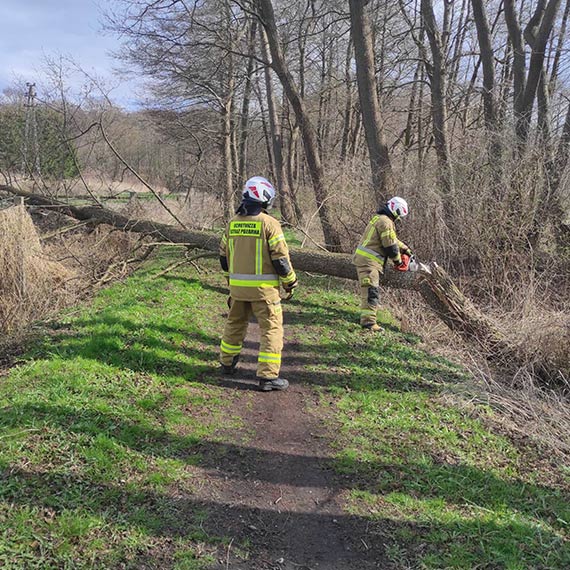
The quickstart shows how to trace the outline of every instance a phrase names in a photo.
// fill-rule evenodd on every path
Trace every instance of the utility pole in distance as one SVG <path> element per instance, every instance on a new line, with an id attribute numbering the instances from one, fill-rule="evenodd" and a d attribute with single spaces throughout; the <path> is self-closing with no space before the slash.
<path id="1" fill-rule="evenodd" d="M 25 121 L 22 154 L 22 171 L 26 177 L 31 177 L 35 174 L 41 176 L 41 172 L 39 148 L 36 109 L 36 84 L 26 82 L 27 90 L 25 106 Z"/>

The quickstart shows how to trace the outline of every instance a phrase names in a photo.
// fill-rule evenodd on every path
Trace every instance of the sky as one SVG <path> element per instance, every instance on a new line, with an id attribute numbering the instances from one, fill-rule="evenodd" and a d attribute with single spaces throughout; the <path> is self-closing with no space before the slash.
<path id="1" fill-rule="evenodd" d="M 122 80 L 112 71 L 119 66 L 110 53 L 121 45 L 119 39 L 102 30 L 102 15 L 104 10 L 116 4 L 115 0 L 0 0 L 0 20 L 2 27 L 0 38 L 0 91 L 17 83 L 36 82 L 40 85 L 47 78 L 41 68 L 46 57 L 55 58 L 70 57 L 86 72 L 104 79 L 106 83 L 116 84 Z M 124 107 L 131 108 L 137 107 L 132 81 L 124 82 L 111 93 L 111 99 Z M 78 88 L 84 80 L 77 74 L 69 79 L 73 87 Z"/>

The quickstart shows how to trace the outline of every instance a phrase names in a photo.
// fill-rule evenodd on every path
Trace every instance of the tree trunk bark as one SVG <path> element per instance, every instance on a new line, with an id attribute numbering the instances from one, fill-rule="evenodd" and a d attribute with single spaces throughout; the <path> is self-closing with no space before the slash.
<path id="1" fill-rule="evenodd" d="M 239 152 L 238 175 L 238 180 L 239 184 L 245 183 L 245 170 L 247 158 L 247 146 L 249 131 L 249 111 L 253 81 L 253 71 L 254 61 L 253 57 L 255 49 L 255 39 L 257 28 L 257 20 L 251 19 L 248 40 L 248 51 L 250 55 L 247 65 L 246 74 L 240 121 Z"/>
<path id="2" fill-rule="evenodd" d="M 224 193 L 223 200 L 223 214 L 226 221 L 230 219 L 233 213 L 234 192 L 233 185 L 233 168 L 232 145 L 231 115 L 232 113 L 232 99 L 230 96 L 223 105 L 221 117 L 222 136 L 223 184 Z"/>
<path id="3" fill-rule="evenodd" d="M 287 118 L 289 126 L 289 137 L 287 146 L 286 163 L 286 172 L 290 194 L 297 221 L 297 224 L 302 224 L 304 219 L 304 213 L 299 203 L 297 192 L 298 174 L 297 170 L 298 150 L 299 128 L 296 122 L 291 121 L 289 102 L 284 94 L 283 106 L 287 111 Z"/>
<path id="4" fill-rule="evenodd" d="M 377 201 L 386 200 L 393 191 L 393 174 L 388 149 L 383 131 L 380 104 L 377 93 L 376 78 L 374 66 L 374 55 L 371 28 L 368 15 L 366 11 L 367 0 L 349 0 L 351 24 L 351 37 L 353 42 L 356 62 L 356 68 L 360 105 L 367 143 L 374 190 Z"/>
<path id="5" fill-rule="evenodd" d="M 465 44 L 466 33 L 471 30 L 470 23 L 470 5 L 468 0 L 462 0 L 459 22 L 457 28 L 457 33 L 455 34 L 453 55 L 451 59 L 452 62 L 448 82 L 450 92 L 453 85 L 457 82 L 459 73 L 461 66 L 463 49 Z M 448 96 L 452 94 L 449 92 Z"/>
<path id="6" fill-rule="evenodd" d="M 351 123 L 353 99 L 351 81 L 351 66 L 352 40 L 349 40 L 347 47 L 344 72 L 345 88 L 345 105 L 343 119 L 343 124 L 341 144 L 340 157 L 341 164 L 345 162 L 347 158 L 349 141 L 349 137 L 351 129 Z"/>
<path id="7" fill-rule="evenodd" d="M 557 83 L 561 58 L 567 26 L 568 18 L 570 14 L 570 0 L 567 0 L 564 11 L 558 38 L 557 46 L 549 79 L 549 90 L 550 96 L 554 91 Z"/>
<path id="8" fill-rule="evenodd" d="M 304 144 L 307 163 L 312 181 L 320 220 L 327 248 L 331 251 L 341 251 L 342 247 L 340 235 L 332 220 L 332 211 L 328 203 L 329 198 L 324 179 L 324 173 L 319 155 L 315 130 L 293 78 L 284 59 L 281 47 L 272 4 L 271 0 L 258 0 L 261 19 L 267 35 L 272 57 L 272 67 L 278 75 L 296 116 L 301 132 Z"/>
<path id="9" fill-rule="evenodd" d="M 522 135 L 520 131 L 522 123 L 521 123 L 524 111 L 524 95 L 526 83 L 526 56 L 523 43 L 523 36 L 518 17 L 516 13 L 514 0 L 504 0 L 505 18 L 509 37 L 513 51 L 513 88 L 514 94 L 513 107 L 516 123 L 517 136 L 522 140 Z"/>
<path id="10" fill-rule="evenodd" d="M 483 98 L 485 122 L 488 131 L 495 132 L 497 117 L 495 91 L 495 76 L 494 53 L 492 46 L 490 30 L 486 12 L 483 0 L 471 0 L 480 50 L 483 72 Z"/>
<path id="11" fill-rule="evenodd" d="M 446 79 L 445 61 L 440 34 L 438 30 L 431 0 L 421 0 L 421 9 L 425 27 L 429 42 L 432 56 L 432 64 L 427 66 L 427 71 L 430 79 L 432 108 L 434 142 L 438 161 L 440 182 L 445 195 L 449 196 L 454 193 L 454 179 L 448 139 L 447 126 Z M 452 219 L 452 212 L 446 211 L 446 219 Z M 446 204 L 451 203 L 447 199 Z"/>
<path id="12" fill-rule="evenodd" d="M 501 198 L 502 160 L 502 147 L 498 131 L 499 130 L 496 91 L 494 55 L 491 38 L 491 33 L 483 0 L 471 0 L 480 50 L 483 73 L 483 100 L 485 124 L 489 137 L 488 154 L 493 176 L 493 193 L 497 198 Z"/>
<path id="13" fill-rule="evenodd" d="M 522 143 L 526 143 L 530 130 L 532 111 L 536 97 L 538 87 L 542 77 L 544 79 L 544 64 L 546 48 L 547 43 L 553 28 L 554 23 L 561 0 L 550 0 L 539 17 L 541 21 L 535 36 L 529 29 L 529 42 L 532 48 L 528 74 L 524 93 L 520 120 L 517 126 L 517 133 Z M 544 93 L 546 93 L 546 83 L 543 79 Z"/>
<path id="14" fill-rule="evenodd" d="M 256 76 L 255 85 L 255 91 L 260 107 L 260 114 L 264 136 L 264 140 L 270 172 L 270 179 L 275 179 L 275 162 L 273 156 L 270 131 L 267 122 L 265 108 L 261 89 L 259 85 L 259 78 Z"/>
<path id="15" fill-rule="evenodd" d="M 268 106 L 270 131 L 271 135 L 274 165 L 276 179 L 280 202 L 281 211 L 285 221 L 295 226 L 297 221 L 290 194 L 290 190 L 286 174 L 283 156 L 283 144 L 282 133 L 277 111 L 277 107 L 271 74 L 271 68 L 266 66 L 264 72 L 265 77 L 266 95 Z M 267 36 L 262 28 L 260 36 L 263 58 L 267 61 L 271 61 L 271 56 Z"/>

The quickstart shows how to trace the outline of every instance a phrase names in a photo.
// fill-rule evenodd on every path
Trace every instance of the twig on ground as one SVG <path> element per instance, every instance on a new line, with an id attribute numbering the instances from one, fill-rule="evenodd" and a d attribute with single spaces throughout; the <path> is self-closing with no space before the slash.
<path id="1" fill-rule="evenodd" d="M 162 271 L 153 277 L 154 280 L 165 275 L 180 266 L 186 263 L 193 264 L 196 268 L 196 264 L 192 263 L 199 259 L 204 258 L 211 258 L 218 257 L 218 253 L 208 252 L 198 254 L 193 256 L 193 257 L 182 260 L 172 264 Z"/>
<path id="2" fill-rule="evenodd" d="M 150 242 L 145 244 L 144 243 L 145 247 L 154 246 L 163 246 L 184 247 L 189 248 L 196 247 L 196 244 L 188 243 L 183 243 L 163 242 Z"/>
<path id="3" fill-rule="evenodd" d="M 138 263 L 146 260 L 151 254 L 154 250 L 155 249 L 155 245 L 151 245 L 153 246 L 147 248 L 145 252 L 141 255 L 140 256 L 131 258 L 126 261 L 127 264 L 134 263 Z"/>
<path id="4" fill-rule="evenodd" d="M 273 503 L 277 505 L 283 498 L 283 495 L 281 487 L 280 490 L 280 495 Z"/>
<path id="5" fill-rule="evenodd" d="M 76 224 L 63 228 L 42 236 L 40 236 L 40 240 L 44 241 L 52 238 L 66 233 L 74 230 L 84 226 L 90 223 L 90 219 Z"/>
<path id="6" fill-rule="evenodd" d="M 15 433 L 11 433 L 3 436 L 0 436 L 0 440 L 3 439 L 10 437 L 15 437 L 21 435 L 25 433 L 36 432 L 41 431 L 40 429 L 36 428 L 32 428 L 28 429 L 25 429 Z"/>
<path id="7" fill-rule="evenodd" d="M 226 555 L 226 569 L 229 569 L 230 559 L 230 550 L 234 539 L 233 538 L 230 540 L 230 544 L 229 542 Z"/>
<path id="8" fill-rule="evenodd" d="M 182 260 L 170 265 L 162 271 L 154 276 L 153 279 L 157 279 L 167 274 L 182 265 L 188 262 L 187 260 Z"/>

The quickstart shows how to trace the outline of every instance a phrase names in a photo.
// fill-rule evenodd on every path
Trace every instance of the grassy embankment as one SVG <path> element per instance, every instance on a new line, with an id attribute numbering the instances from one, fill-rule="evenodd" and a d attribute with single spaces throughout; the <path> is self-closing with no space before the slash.
<path id="1" fill-rule="evenodd" d="M 157 280 L 149 277 L 172 260 L 165 255 L 125 282 L 101 292 L 90 306 L 52 322 L 47 334 L 0 383 L 0 566 L 7 568 L 138 568 L 150 559 L 180 570 L 207 567 L 216 546 L 229 538 L 205 533 L 202 523 L 208 516 L 208 506 L 191 500 L 199 481 L 202 445 L 225 440 L 240 421 L 228 413 L 233 399 L 244 395 L 216 385 L 217 346 L 225 299 L 222 280 L 215 270 L 197 279 L 193 268 Z M 377 336 L 363 335 L 357 325 L 357 301 L 353 294 L 331 279 L 303 277 L 298 296 L 288 307 L 288 333 L 299 341 L 297 356 L 304 364 L 307 383 L 322 393 L 322 409 L 335 425 L 338 471 L 350 474 L 346 484 L 347 510 L 371 521 L 371 532 L 380 531 L 395 564 L 434 568 L 570 568 L 568 487 L 570 470 L 551 462 L 530 444 L 515 443 L 485 425 L 494 412 L 486 407 L 454 407 L 441 397 L 467 380 L 459 368 L 419 350 L 417 337 L 400 333 L 388 315 L 383 315 L 388 332 Z"/>

